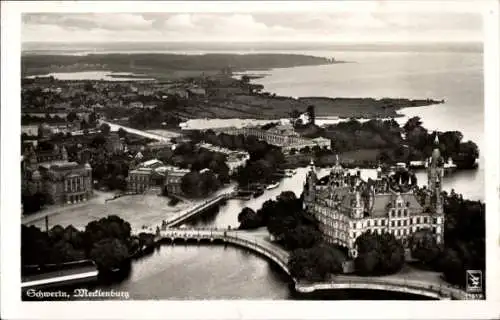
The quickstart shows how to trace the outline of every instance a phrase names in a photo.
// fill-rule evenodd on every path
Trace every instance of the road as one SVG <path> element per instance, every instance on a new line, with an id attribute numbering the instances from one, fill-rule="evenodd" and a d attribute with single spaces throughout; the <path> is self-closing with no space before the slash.
<path id="1" fill-rule="evenodd" d="M 111 131 L 117 131 L 121 128 L 125 130 L 130 133 L 138 135 L 143 137 L 152 139 L 163 142 L 170 142 L 172 137 L 180 136 L 180 133 L 175 132 L 166 130 L 154 130 L 153 132 L 149 132 L 128 127 L 103 120 L 99 120 L 99 124 L 107 123 L 110 127 Z"/>

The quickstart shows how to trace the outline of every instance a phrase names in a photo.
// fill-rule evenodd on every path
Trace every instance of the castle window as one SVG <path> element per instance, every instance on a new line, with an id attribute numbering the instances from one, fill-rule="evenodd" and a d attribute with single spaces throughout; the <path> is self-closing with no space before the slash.
<path id="1" fill-rule="evenodd" d="M 399 218 L 400 216 L 401 218 L 401 209 L 398 209 L 397 213 Z"/>
<path id="2" fill-rule="evenodd" d="M 417 217 L 416 219 L 416 223 L 419 224 L 420 224 L 420 217 Z"/>
<path id="3" fill-rule="evenodd" d="M 367 227 L 370 227 L 370 220 L 368 220 L 367 223 Z"/>
<path id="4" fill-rule="evenodd" d="M 395 221 L 391 221 L 391 226 L 394 227 L 395 227 Z"/>
<path id="5" fill-rule="evenodd" d="M 428 222 L 428 217 L 425 217 L 423 218 L 424 222 L 423 223 L 427 224 Z"/>
<path id="6" fill-rule="evenodd" d="M 382 227 L 383 226 L 385 226 L 385 220 L 381 220 Z"/>

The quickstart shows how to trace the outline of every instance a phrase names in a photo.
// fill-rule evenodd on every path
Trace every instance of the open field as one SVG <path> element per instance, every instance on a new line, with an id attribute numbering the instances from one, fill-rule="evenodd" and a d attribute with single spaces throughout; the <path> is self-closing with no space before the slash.
<path id="1" fill-rule="evenodd" d="M 180 202 L 174 207 L 168 205 L 170 198 L 149 194 L 137 195 L 126 196 L 107 202 L 102 201 L 89 203 L 81 206 L 66 206 L 53 215 L 49 216 L 49 228 L 56 225 L 60 225 L 65 227 L 71 224 L 77 228 L 84 228 L 90 221 L 95 220 L 112 215 L 117 215 L 126 221 L 130 223 L 133 229 L 140 229 L 143 225 L 154 226 L 161 224 L 162 219 L 167 219 L 179 211 L 184 210 L 190 207 L 191 203 Z M 37 226 L 43 230 L 45 227 L 45 220 L 41 219 L 27 224 Z"/>

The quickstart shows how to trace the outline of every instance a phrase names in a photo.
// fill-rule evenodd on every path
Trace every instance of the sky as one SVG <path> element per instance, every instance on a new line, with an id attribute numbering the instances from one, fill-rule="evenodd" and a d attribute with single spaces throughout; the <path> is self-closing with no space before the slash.
<path id="1" fill-rule="evenodd" d="M 309 10 L 305 12 L 252 12 L 247 10 L 221 13 L 196 12 L 142 13 L 131 12 L 117 13 L 113 12 L 93 13 L 50 12 L 24 13 L 22 17 L 22 42 L 104 42 L 133 41 L 240 42 L 273 42 L 282 41 L 305 42 L 441 42 L 445 41 L 459 42 L 482 41 L 482 15 L 469 1 L 468 6 L 461 6 L 459 10 L 447 10 L 457 8 L 449 1 L 436 8 L 434 0 L 429 4 L 422 0 L 419 5 L 396 6 L 397 1 L 379 1 L 384 3 L 368 2 L 371 6 L 334 10 Z"/>

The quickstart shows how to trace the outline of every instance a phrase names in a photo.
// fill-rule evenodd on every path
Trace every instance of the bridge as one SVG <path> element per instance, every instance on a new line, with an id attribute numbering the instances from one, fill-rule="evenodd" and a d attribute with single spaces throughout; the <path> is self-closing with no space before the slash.
<path id="1" fill-rule="evenodd" d="M 442 300 L 466 300 L 467 296 L 466 292 L 459 288 L 448 284 L 442 280 L 428 279 L 418 279 L 418 271 L 415 271 L 416 274 L 411 274 L 405 275 L 396 274 L 383 277 L 369 277 L 349 275 L 333 275 L 331 281 L 318 282 L 314 283 L 296 283 L 295 287 L 296 291 L 303 293 L 308 293 L 320 290 L 358 289 L 367 290 L 378 290 L 407 293 Z"/>
<path id="2" fill-rule="evenodd" d="M 176 242 L 217 243 L 232 244 L 260 254 L 277 264 L 280 268 L 290 275 L 287 264 L 289 255 L 285 250 L 266 240 L 262 237 L 258 237 L 251 233 L 246 231 L 225 229 L 165 229 L 156 234 L 155 242 L 168 242 L 172 243 Z M 140 230 L 133 233 L 140 233 Z"/>
<path id="3" fill-rule="evenodd" d="M 272 261 L 291 277 L 294 282 L 296 291 L 300 293 L 309 293 L 320 290 L 360 289 L 369 290 L 380 290 L 407 293 L 443 300 L 464 300 L 468 298 L 466 292 L 445 282 L 437 277 L 423 277 L 423 272 L 413 270 L 406 274 L 398 274 L 378 277 L 347 275 L 334 275 L 328 281 L 309 283 L 298 280 L 292 277 L 288 267 L 289 253 L 277 245 L 267 240 L 265 236 L 242 230 L 214 229 L 181 229 L 167 228 L 156 234 L 156 242 L 181 242 L 210 243 L 215 244 L 219 243 L 235 245 L 257 253 Z"/>
<path id="4" fill-rule="evenodd" d="M 202 203 L 194 207 L 187 211 L 181 212 L 177 215 L 170 218 L 166 222 L 166 227 L 169 228 L 178 226 L 182 224 L 187 220 L 199 214 L 204 212 L 209 209 L 230 198 L 232 193 L 224 193 Z"/>

